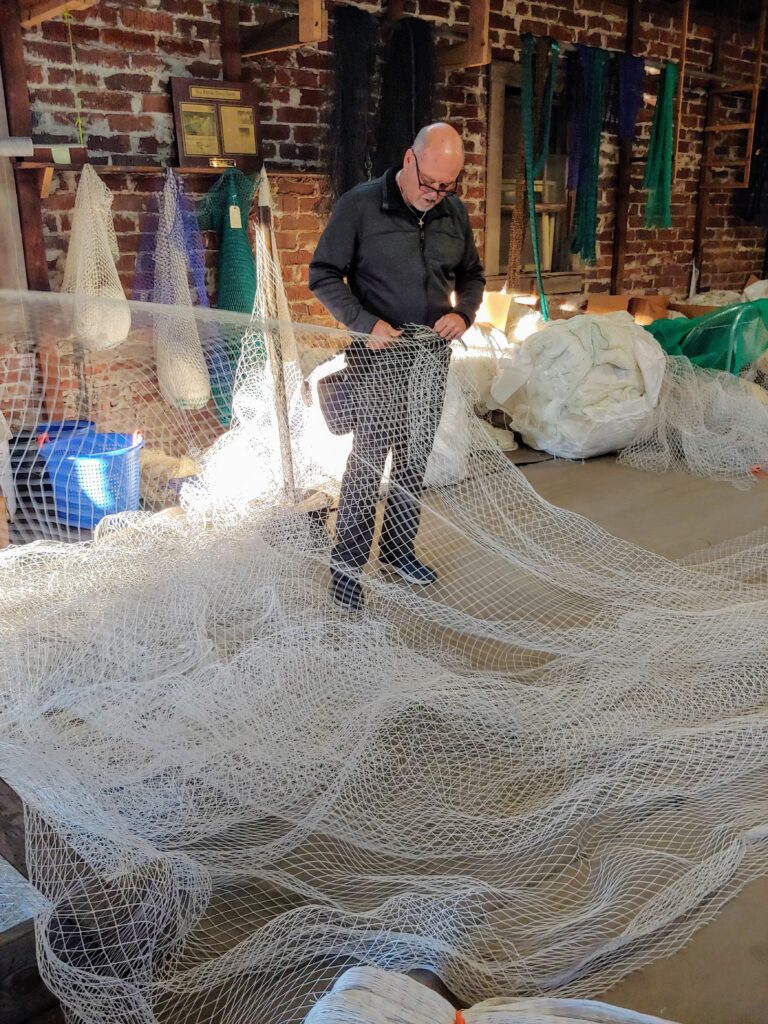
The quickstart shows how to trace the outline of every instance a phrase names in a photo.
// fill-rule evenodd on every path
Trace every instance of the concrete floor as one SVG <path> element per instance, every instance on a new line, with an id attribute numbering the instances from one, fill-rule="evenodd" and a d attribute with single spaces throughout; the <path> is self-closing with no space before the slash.
<path id="1" fill-rule="evenodd" d="M 660 475 L 644 473 L 617 464 L 611 456 L 580 463 L 553 461 L 524 467 L 523 471 L 540 494 L 552 503 L 583 514 L 614 534 L 670 557 L 679 557 L 768 526 L 768 481 L 758 482 L 749 492 L 738 491 L 730 485 L 671 473 Z M 748 885 L 713 922 L 701 929 L 682 952 L 636 972 L 601 996 L 605 1001 L 686 1024 L 768 1024 L 768 877 Z"/>

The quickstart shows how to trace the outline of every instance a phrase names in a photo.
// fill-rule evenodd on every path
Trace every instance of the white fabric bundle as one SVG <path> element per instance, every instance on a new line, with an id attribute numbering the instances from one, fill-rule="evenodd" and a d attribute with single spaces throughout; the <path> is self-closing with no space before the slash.
<path id="1" fill-rule="evenodd" d="M 442 997 L 409 977 L 372 967 L 359 967 L 348 970 L 340 977 L 331 991 L 316 1004 L 306 1017 L 305 1024 L 588 1024 L 665 1024 L 658 1018 L 596 1001 L 575 999 L 537 998 L 490 999 L 459 1013 Z"/>
<path id="2" fill-rule="evenodd" d="M 583 315 L 552 323 L 513 349 L 500 362 L 500 369 L 490 390 L 495 402 L 511 416 L 515 428 L 530 446 L 565 458 L 584 458 L 624 448 L 648 426 L 657 404 L 666 363 L 664 352 L 647 331 L 635 324 L 628 312 L 597 316 Z"/>
<path id="3" fill-rule="evenodd" d="M 85 165 L 82 171 L 76 197 L 69 248 L 65 266 L 62 291 L 78 295 L 75 323 L 76 336 L 85 347 L 92 350 L 109 349 L 125 340 L 131 328 L 131 313 L 125 298 L 115 262 L 119 254 L 111 212 L 113 193 L 104 185 L 91 165 Z"/>
<path id="4" fill-rule="evenodd" d="M 164 399 L 170 404 L 182 409 L 197 409 L 206 406 L 211 394 L 209 375 L 194 315 L 189 280 L 189 264 L 185 244 L 178 182 L 170 167 L 167 174 L 161 203 L 155 257 L 154 302 L 176 306 L 172 314 L 155 317 L 154 336 L 159 386 Z"/>

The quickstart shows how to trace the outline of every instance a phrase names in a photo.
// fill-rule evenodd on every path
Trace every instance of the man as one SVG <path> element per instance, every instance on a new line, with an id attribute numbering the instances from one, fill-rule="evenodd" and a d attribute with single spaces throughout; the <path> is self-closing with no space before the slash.
<path id="1" fill-rule="evenodd" d="M 464 164 L 464 147 L 460 136 L 449 124 L 437 123 L 420 130 L 400 169 L 390 169 L 380 178 L 359 185 L 339 198 L 309 267 L 309 287 L 326 308 L 351 331 L 373 336 L 366 341 L 357 338 L 347 350 L 348 375 L 356 395 L 353 446 L 342 481 L 331 567 L 331 595 L 345 609 L 357 610 L 364 606 L 359 574 L 370 555 L 379 489 L 389 452 L 393 460 L 379 547 L 379 560 L 411 584 L 428 585 L 437 579 L 435 572 L 416 558 L 414 544 L 420 517 L 419 501 L 428 457 L 443 405 L 451 341 L 460 337 L 473 321 L 481 301 L 485 281 L 465 207 L 455 194 Z M 433 330 L 428 340 L 411 340 L 403 325 L 423 325 Z M 419 396 L 417 374 L 424 374 L 425 358 L 429 368 L 427 393 Z M 414 405 L 421 399 L 425 407 L 418 414 L 418 436 L 413 437 Z"/>

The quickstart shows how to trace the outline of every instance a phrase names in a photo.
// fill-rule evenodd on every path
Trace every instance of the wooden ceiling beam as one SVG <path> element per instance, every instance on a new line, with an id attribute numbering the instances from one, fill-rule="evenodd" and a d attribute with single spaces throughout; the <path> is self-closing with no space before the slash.
<path id="1" fill-rule="evenodd" d="M 298 15 L 286 17 L 252 29 L 242 34 L 241 41 L 241 57 L 245 59 L 283 50 L 313 45 L 328 40 L 328 13 L 322 0 L 299 0 L 299 10 Z"/>
<path id="2" fill-rule="evenodd" d="M 79 11 L 94 6 L 99 0 L 70 0 L 66 3 L 56 2 L 52 0 L 37 0 L 37 2 L 30 2 L 30 0 L 23 0 L 20 4 L 20 18 L 22 28 L 30 28 L 45 21 L 59 17 L 66 11 Z"/>
<path id="3" fill-rule="evenodd" d="M 467 40 L 439 49 L 437 55 L 438 64 L 445 67 L 475 67 L 487 65 L 491 62 L 491 50 L 489 34 L 490 0 L 469 0 L 469 24 Z"/>

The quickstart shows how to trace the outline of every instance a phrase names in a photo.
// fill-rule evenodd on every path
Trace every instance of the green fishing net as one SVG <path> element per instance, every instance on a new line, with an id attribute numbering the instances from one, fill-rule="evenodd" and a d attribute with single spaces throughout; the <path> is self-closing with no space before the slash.
<path id="1" fill-rule="evenodd" d="M 220 238 L 217 291 L 217 308 L 250 314 L 253 309 L 257 284 L 254 256 L 248 229 L 250 213 L 257 187 L 256 180 L 233 168 L 228 168 L 197 206 L 198 223 L 202 230 L 215 230 Z M 223 350 L 232 372 L 220 381 L 212 381 L 212 390 L 218 418 L 227 427 L 231 421 L 232 407 L 231 387 L 241 354 L 241 341 L 237 338 L 224 339 L 222 343 Z"/>
<path id="2" fill-rule="evenodd" d="M 768 299 L 745 303 L 738 303 L 693 319 L 660 319 L 645 327 L 669 355 L 686 357 L 697 366 L 738 374 L 747 366 L 753 363 L 768 350 Z"/>
<path id="3" fill-rule="evenodd" d="M 645 210 L 645 227 L 671 227 L 671 192 L 674 152 L 674 102 L 679 80 L 679 66 L 671 62 L 666 64 L 660 79 L 643 182 L 643 186 L 648 192 Z"/>
<path id="4" fill-rule="evenodd" d="M 584 262 L 591 265 L 596 264 L 596 246 L 599 164 L 605 102 L 609 53 L 601 48 L 579 47 L 579 59 L 583 67 L 586 112 L 581 143 L 578 179 L 574 213 L 574 225 L 571 251 L 579 255 Z"/>
<path id="5" fill-rule="evenodd" d="M 535 179 L 542 175 L 548 154 L 552 108 L 559 44 L 553 39 L 549 41 L 549 61 L 540 104 L 539 125 L 534 124 L 534 56 L 536 41 L 532 34 L 524 33 L 521 38 L 522 44 L 522 79 L 521 98 L 528 207 L 531 237 L 540 301 L 541 315 L 545 321 L 549 319 L 548 305 L 544 289 L 535 205 Z"/>

